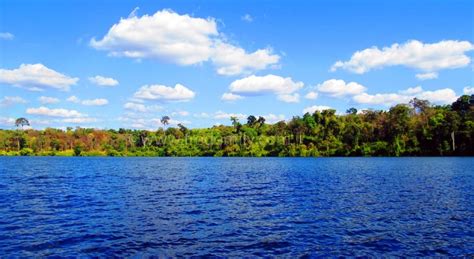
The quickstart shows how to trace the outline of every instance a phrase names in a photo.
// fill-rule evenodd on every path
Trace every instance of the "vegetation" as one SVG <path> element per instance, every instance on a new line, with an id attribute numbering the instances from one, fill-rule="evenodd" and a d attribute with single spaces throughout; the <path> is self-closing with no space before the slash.
<path id="1" fill-rule="evenodd" d="M 386 111 L 367 110 L 359 113 L 355 108 L 348 109 L 346 115 L 337 115 L 334 110 L 325 110 L 293 117 L 289 122 L 281 121 L 274 124 L 267 124 L 264 117 L 249 116 L 246 122 L 241 122 L 235 117 L 230 118 L 232 126 L 217 126 L 201 129 L 189 129 L 179 123 L 178 127 L 166 127 L 171 119 L 167 116 L 163 116 L 161 122 L 166 129 L 160 128 L 155 131 L 122 129 L 116 130 L 104 130 L 81 128 L 63 130 L 50 128 L 42 130 L 22 129 L 18 128 L 30 124 L 26 118 L 19 118 L 16 122 L 17 130 L 0 130 L 0 155 L 100 156 L 415 156 L 474 155 L 474 96 L 464 95 L 451 105 L 441 106 L 432 106 L 427 101 L 415 99 L 408 104 L 399 104 Z"/>

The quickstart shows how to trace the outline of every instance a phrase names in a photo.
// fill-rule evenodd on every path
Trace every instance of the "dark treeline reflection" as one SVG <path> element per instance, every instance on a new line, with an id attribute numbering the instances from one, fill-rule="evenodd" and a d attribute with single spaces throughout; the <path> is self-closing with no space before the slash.
<path id="1" fill-rule="evenodd" d="M 366 110 L 359 112 L 353 108 L 348 109 L 345 115 L 337 115 L 334 110 L 317 111 L 294 117 L 288 122 L 282 121 L 272 124 L 265 123 L 265 117 L 248 116 L 247 121 L 240 121 L 234 117 L 230 118 L 233 126 L 217 126 L 201 129 L 189 129 L 184 126 L 161 128 L 155 131 L 122 129 L 116 130 L 104 130 L 81 128 L 63 130 L 48 128 L 44 130 L 0 130 L 0 155 L 25 155 L 128 156 L 410 156 L 433 155 L 474 155 L 474 96 L 463 95 L 451 105 L 433 106 L 427 101 L 414 99 L 408 104 L 401 104 L 391 107 L 388 111 Z"/>

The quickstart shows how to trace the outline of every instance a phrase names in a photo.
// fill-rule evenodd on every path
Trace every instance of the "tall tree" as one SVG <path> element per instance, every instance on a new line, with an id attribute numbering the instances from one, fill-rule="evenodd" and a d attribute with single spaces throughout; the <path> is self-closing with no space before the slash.
<path id="1" fill-rule="evenodd" d="M 235 116 L 231 116 L 230 119 L 234 128 L 237 134 L 238 133 L 240 132 L 241 125 L 238 118 Z"/>
<path id="2" fill-rule="evenodd" d="M 169 126 L 169 123 L 170 117 L 168 116 L 163 116 L 160 121 L 163 125 L 165 128 L 168 124 Z"/>
<path id="3" fill-rule="evenodd" d="M 257 118 L 255 116 L 251 115 L 249 117 L 248 115 L 247 121 L 247 125 L 251 127 L 254 126 L 257 121 Z"/>
<path id="4" fill-rule="evenodd" d="M 30 124 L 28 120 L 26 118 L 20 117 L 15 120 L 15 125 L 17 128 L 21 126 L 23 130 L 24 125 L 25 126 L 30 126 Z"/>

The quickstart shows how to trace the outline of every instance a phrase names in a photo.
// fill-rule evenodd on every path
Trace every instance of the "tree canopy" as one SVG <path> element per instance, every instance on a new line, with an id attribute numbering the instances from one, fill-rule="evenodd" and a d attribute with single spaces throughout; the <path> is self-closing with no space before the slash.
<path id="1" fill-rule="evenodd" d="M 50 128 L 42 130 L 0 130 L 0 155 L 131 156 L 417 156 L 474 155 L 474 111 L 473 98 L 466 95 L 461 97 L 451 105 L 435 106 L 424 100 L 414 99 L 408 104 L 399 104 L 392 107 L 387 111 L 379 110 L 370 110 L 358 111 L 354 108 L 349 108 L 345 114 L 336 114 L 336 110 L 324 110 L 293 117 L 290 121 L 281 121 L 268 125 L 264 117 L 248 116 L 245 124 L 241 124 L 236 116 L 229 119 L 233 126 L 214 126 L 210 128 L 190 129 L 181 124 L 165 129 L 149 130 L 113 129 L 107 130 L 80 128 L 63 130 Z M 16 128 L 29 125 L 28 119 L 20 118 L 15 121 Z M 169 116 L 163 116 L 161 122 L 166 127 L 171 120 Z"/>

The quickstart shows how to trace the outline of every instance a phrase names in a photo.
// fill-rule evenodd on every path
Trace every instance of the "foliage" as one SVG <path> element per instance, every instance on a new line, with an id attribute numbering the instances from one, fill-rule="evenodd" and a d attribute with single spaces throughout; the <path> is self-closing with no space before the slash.
<path id="1" fill-rule="evenodd" d="M 116 130 L 104 130 L 81 128 L 63 130 L 48 128 L 41 130 L 0 130 L 0 155 L 9 156 L 23 155 L 92 156 L 272 156 L 413 156 L 474 155 L 474 107 L 468 96 L 462 96 L 451 105 L 441 106 L 432 106 L 427 101 L 415 99 L 408 104 L 398 104 L 387 111 L 375 110 L 366 110 L 361 112 L 351 107 L 344 115 L 337 115 L 334 110 L 317 111 L 294 117 L 288 122 L 282 121 L 272 124 L 266 124 L 264 117 L 249 116 L 244 125 L 235 117 L 231 117 L 232 126 L 217 126 L 201 129 L 189 129 L 179 123 L 178 128 L 170 127 L 165 130 L 161 128 L 155 131 L 122 129 Z M 25 118 L 19 118 L 15 123 L 18 127 L 30 124 Z M 166 127 L 171 119 L 167 116 L 163 116 L 161 123 Z"/>

